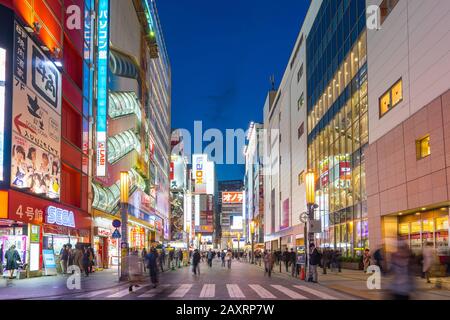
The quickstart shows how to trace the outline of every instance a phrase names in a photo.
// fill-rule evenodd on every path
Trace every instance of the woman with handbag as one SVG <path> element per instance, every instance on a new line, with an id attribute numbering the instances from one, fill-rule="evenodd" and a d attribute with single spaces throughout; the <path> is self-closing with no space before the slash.
<path id="1" fill-rule="evenodd" d="M 9 249 L 5 254 L 6 264 L 6 270 L 8 270 L 10 275 L 9 279 L 13 279 L 14 271 L 18 269 L 21 262 L 20 256 L 17 250 L 15 245 L 12 245 Z"/>

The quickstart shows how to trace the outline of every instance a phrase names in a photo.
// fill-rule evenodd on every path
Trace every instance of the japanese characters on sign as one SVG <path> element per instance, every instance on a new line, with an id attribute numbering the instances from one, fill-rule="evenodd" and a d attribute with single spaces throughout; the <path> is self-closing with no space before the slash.
<path id="1" fill-rule="evenodd" d="M 0 116 L 5 114 L 5 104 L 6 92 L 5 88 L 6 82 L 6 50 L 0 47 Z M 5 117 L 1 116 L 0 119 L 0 181 L 4 180 L 3 168 L 4 160 L 4 125 Z"/>
<path id="2" fill-rule="evenodd" d="M 43 220 L 43 210 L 39 208 L 37 208 L 31 205 L 19 205 L 15 211 L 15 215 L 20 218 L 21 221 L 25 220 L 29 222 L 29 223 L 33 223 L 42 224 Z"/>
<path id="3" fill-rule="evenodd" d="M 14 71 L 12 120 L 11 179 L 11 186 L 52 199 L 59 199 L 60 193 L 61 111 L 61 74 L 52 61 L 46 57 L 37 44 L 30 38 L 22 27 L 16 21 L 14 39 Z"/>
<path id="4" fill-rule="evenodd" d="M 222 203 L 236 203 L 238 204 L 243 202 L 243 193 L 241 192 L 222 192 Z"/>
<path id="5" fill-rule="evenodd" d="M 108 73 L 109 51 L 109 0 L 99 0 L 98 19 L 98 47 L 97 68 L 98 68 L 97 79 L 97 156 L 96 175 L 103 178 L 106 174 L 106 147 L 107 117 L 108 95 Z"/>

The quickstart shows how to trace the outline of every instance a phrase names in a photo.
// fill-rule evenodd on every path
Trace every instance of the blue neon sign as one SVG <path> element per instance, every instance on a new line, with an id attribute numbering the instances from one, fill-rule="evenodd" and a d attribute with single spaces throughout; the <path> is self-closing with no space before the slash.
<path id="1" fill-rule="evenodd" d="M 106 143 L 107 121 L 108 93 L 108 74 L 109 52 L 109 0 L 99 0 L 98 17 L 98 42 L 97 65 L 97 119 L 96 123 L 97 127 L 97 168 L 96 172 L 97 176 L 102 177 L 106 176 Z"/>

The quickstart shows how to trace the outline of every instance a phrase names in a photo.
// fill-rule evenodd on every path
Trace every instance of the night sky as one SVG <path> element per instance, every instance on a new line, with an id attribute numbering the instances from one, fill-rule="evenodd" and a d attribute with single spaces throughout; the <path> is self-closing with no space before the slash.
<path id="1" fill-rule="evenodd" d="M 194 121 L 199 120 L 203 121 L 203 131 L 209 128 L 228 129 L 247 129 L 251 121 L 263 122 L 263 107 L 267 93 L 271 86 L 269 78 L 274 73 L 276 85 L 279 84 L 309 5 L 310 0 L 156 0 L 172 70 L 172 128 L 186 128 L 193 133 Z M 218 165 L 217 174 L 219 180 L 242 179 L 245 171 L 243 165 Z"/>

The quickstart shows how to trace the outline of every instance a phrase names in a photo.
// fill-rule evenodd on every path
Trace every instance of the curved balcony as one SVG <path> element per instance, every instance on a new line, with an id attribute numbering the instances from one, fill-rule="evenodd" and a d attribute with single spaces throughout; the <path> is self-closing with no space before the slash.
<path id="1" fill-rule="evenodd" d="M 112 137 L 108 137 L 107 146 L 108 162 L 113 164 L 132 151 L 135 150 L 139 152 L 141 147 L 139 139 L 132 130 L 128 130 L 123 132 Z"/>
<path id="2" fill-rule="evenodd" d="M 111 119 L 113 119 L 132 114 L 136 114 L 139 121 L 141 120 L 141 113 L 139 101 L 137 96 L 135 92 L 109 92 L 109 103 L 108 114 Z"/>
<path id="3" fill-rule="evenodd" d="M 111 50 L 110 53 L 110 57 L 109 64 L 110 70 L 114 75 L 129 78 L 138 79 L 139 77 L 138 67 L 136 66 L 134 61 L 128 56 L 124 54 L 117 51 Z"/>

